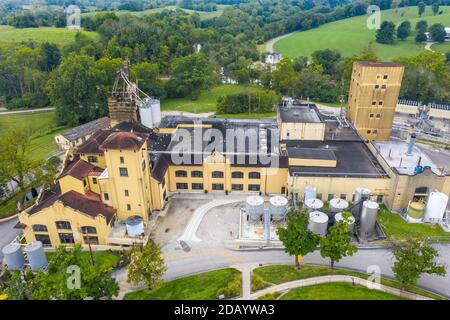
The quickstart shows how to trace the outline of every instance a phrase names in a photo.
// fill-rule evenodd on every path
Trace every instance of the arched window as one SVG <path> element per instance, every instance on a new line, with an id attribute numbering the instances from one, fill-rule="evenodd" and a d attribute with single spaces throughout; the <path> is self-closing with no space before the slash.
<path id="1" fill-rule="evenodd" d="M 224 177 L 224 173 L 220 171 L 213 171 L 212 174 L 212 178 L 222 178 Z"/>
<path id="2" fill-rule="evenodd" d="M 260 173 L 258 172 L 250 172 L 249 175 L 249 179 L 260 179 Z"/>
<path id="3" fill-rule="evenodd" d="M 235 171 L 236 172 L 232 172 L 232 178 L 236 178 L 240 179 L 244 177 L 244 176 L 243 172 Z"/>
<path id="4" fill-rule="evenodd" d="M 89 226 L 82 226 L 81 229 L 82 234 L 95 234 L 97 233 L 96 228 L 97 227 Z"/>
<path id="5" fill-rule="evenodd" d="M 194 170 L 196 171 L 191 171 L 191 177 L 195 178 L 199 178 L 203 177 L 203 173 L 202 171 Z"/>
<path id="6" fill-rule="evenodd" d="M 71 226 L 70 222 L 66 221 L 56 221 L 55 224 L 56 224 L 56 228 L 59 229 L 71 230 Z"/>
<path id="7" fill-rule="evenodd" d="M 183 170 L 178 170 L 176 171 L 175 172 L 175 176 L 178 177 L 187 177 L 187 171 Z"/>
<path id="8" fill-rule="evenodd" d="M 33 231 L 36 232 L 48 232 L 47 226 L 39 224 L 36 224 L 32 226 Z"/>

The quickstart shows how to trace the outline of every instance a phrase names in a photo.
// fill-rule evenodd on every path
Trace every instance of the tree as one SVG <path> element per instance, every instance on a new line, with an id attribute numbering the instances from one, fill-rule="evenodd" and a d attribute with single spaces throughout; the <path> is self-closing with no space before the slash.
<path id="1" fill-rule="evenodd" d="M 56 45 L 51 43 L 46 42 L 42 44 L 41 43 L 40 49 L 42 53 L 42 65 L 41 69 L 44 71 L 49 72 L 51 71 L 59 65 L 61 57 L 61 54 L 59 49 Z"/>
<path id="2" fill-rule="evenodd" d="M 436 42 L 444 42 L 445 40 L 446 34 L 445 27 L 441 24 L 433 24 L 429 29 L 431 39 Z"/>
<path id="3" fill-rule="evenodd" d="M 395 32 L 395 25 L 393 22 L 389 21 L 383 21 L 380 27 L 381 28 L 376 31 L 376 42 L 384 44 L 391 44 L 394 42 Z"/>
<path id="4" fill-rule="evenodd" d="M 439 3 L 438 1 L 434 1 L 432 4 L 432 10 L 434 15 L 436 15 L 439 11 Z"/>
<path id="5" fill-rule="evenodd" d="M 408 238 L 407 240 L 395 243 L 394 244 L 392 249 L 395 260 L 392 269 L 396 279 L 401 283 L 403 289 L 408 289 L 414 287 L 422 274 L 434 274 L 440 276 L 446 276 L 446 271 L 445 266 L 440 264 L 436 260 L 439 255 L 438 251 L 426 242 L 419 239 Z"/>
<path id="6" fill-rule="evenodd" d="M 189 95 L 192 99 L 197 99 L 201 90 L 210 88 L 217 80 L 213 65 L 204 53 L 200 53 L 196 54 L 193 54 L 175 59 L 172 66 L 172 79 L 170 80 L 172 89 L 177 96 L 185 96 Z"/>
<path id="7" fill-rule="evenodd" d="M 343 215 L 343 220 L 337 225 L 331 227 L 327 236 L 320 239 L 320 252 L 322 257 L 326 257 L 330 258 L 330 265 L 333 270 L 335 262 L 339 262 L 343 257 L 347 256 L 351 256 L 357 252 L 357 247 L 351 244 L 351 238 L 348 232 L 348 225 L 350 222 L 349 218 L 348 213 Z"/>
<path id="8" fill-rule="evenodd" d="M 422 1 L 421 1 L 417 4 L 418 8 L 418 12 L 419 16 L 422 16 L 426 8 L 426 4 Z"/>
<path id="9" fill-rule="evenodd" d="M 136 285 L 142 281 L 147 286 L 149 290 L 152 290 L 159 286 L 162 282 L 162 277 L 166 271 L 167 268 L 161 255 L 161 251 L 160 246 L 156 243 L 151 241 L 144 245 L 138 244 L 132 247 L 130 251 L 130 263 L 127 270 L 128 272 L 128 277 L 127 281 Z"/>
<path id="10" fill-rule="evenodd" d="M 407 38 L 410 35 L 411 31 L 411 25 L 409 21 L 403 21 L 399 26 L 397 29 L 397 38 L 401 40 L 403 40 Z"/>
<path id="11" fill-rule="evenodd" d="M 336 64 L 340 61 L 341 57 L 340 51 L 328 49 L 323 49 L 325 50 L 319 50 L 312 53 L 313 63 L 322 65 L 323 67 L 323 72 L 330 75 L 334 74 L 336 68 Z"/>
<path id="12" fill-rule="evenodd" d="M 291 210 L 288 214 L 288 223 L 286 228 L 281 228 L 277 229 L 277 233 L 281 242 L 282 242 L 287 253 L 295 256 L 295 262 L 296 268 L 299 268 L 299 262 L 298 257 L 299 255 L 304 256 L 311 252 L 315 251 L 319 242 L 319 236 L 307 229 L 309 218 L 306 210 L 302 211 Z"/>
<path id="13" fill-rule="evenodd" d="M 428 24 L 426 20 L 421 20 L 416 23 L 415 30 L 419 33 L 424 33 L 426 32 L 428 28 Z"/>
<path id="14" fill-rule="evenodd" d="M 415 38 L 415 41 L 419 43 L 427 41 L 428 39 L 425 33 L 421 33 L 421 32 L 417 34 Z"/>
<path id="15" fill-rule="evenodd" d="M 272 87 L 283 95 L 289 95 L 293 96 L 296 83 L 297 83 L 297 75 L 294 69 L 292 60 L 288 58 L 283 58 L 276 66 L 276 70 L 272 72 Z"/>
<path id="16" fill-rule="evenodd" d="M 85 55 L 78 55 L 71 52 L 52 73 L 47 83 L 46 87 L 51 103 L 56 109 L 57 120 L 59 124 L 68 124 L 74 126 L 94 119 L 106 112 L 106 98 L 104 94 L 100 95 L 98 84 L 99 84 L 100 74 L 96 66 L 93 58 Z"/>
<path id="17" fill-rule="evenodd" d="M 151 96 L 159 97 L 164 96 L 164 91 L 162 82 L 159 77 L 160 74 L 158 65 L 154 63 L 143 62 L 138 64 L 132 65 L 131 70 L 131 75 L 132 79 L 136 82 L 141 90 L 147 94 Z"/>

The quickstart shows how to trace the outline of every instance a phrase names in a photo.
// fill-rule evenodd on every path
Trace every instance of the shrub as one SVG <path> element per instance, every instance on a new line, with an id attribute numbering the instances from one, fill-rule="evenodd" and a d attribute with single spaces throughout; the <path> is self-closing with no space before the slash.
<path id="1" fill-rule="evenodd" d="M 263 278 L 257 274 L 252 274 L 252 279 L 251 288 L 252 292 L 254 292 L 265 288 L 269 286 L 269 284 L 263 280 Z"/>
<path id="2" fill-rule="evenodd" d="M 227 286 L 218 290 L 217 292 L 217 296 L 224 295 L 226 299 L 227 298 L 238 297 L 241 293 L 242 277 L 239 273 L 233 280 L 229 282 Z"/>

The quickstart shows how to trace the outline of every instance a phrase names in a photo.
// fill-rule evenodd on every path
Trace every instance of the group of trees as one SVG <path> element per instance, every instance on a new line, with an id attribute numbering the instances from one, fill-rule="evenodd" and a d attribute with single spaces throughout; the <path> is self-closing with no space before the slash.
<path id="1" fill-rule="evenodd" d="M 217 104 L 216 112 L 219 114 L 227 114 L 250 113 L 259 113 L 270 112 L 274 110 L 274 106 L 280 101 L 280 96 L 273 91 L 269 90 L 270 91 L 260 91 L 256 92 L 244 93 L 230 94 L 219 97 Z"/>
<path id="2" fill-rule="evenodd" d="M 384 44 L 393 44 L 396 38 L 400 40 L 404 40 L 411 35 L 411 25 L 409 21 L 403 21 L 396 30 L 396 27 L 394 23 L 390 21 L 383 21 L 380 27 L 376 33 L 376 42 Z M 437 42 L 444 42 L 446 36 L 445 27 L 441 24 L 434 24 L 428 28 L 427 21 L 423 20 L 417 22 L 415 29 L 417 33 L 415 39 L 416 42 L 424 42 L 428 40 L 426 33 L 427 31 L 429 32 L 430 40 Z"/>
<path id="3" fill-rule="evenodd" d="M 307 211 L 291 210 L 288 214 L 288 225 L 284 228 L 278 228 L 277 233 L 280 240 L 283 244 L 287 253 L 294 256 L 296 268 L 300 268 L 299 258 L 315 251 L 320 244 L 320 253 L 322 257 L 330 259 L 330 265 L 333 270 L 335 263 L 340 261 L 344 257 L 351 256 L 357 252 L 357 247 L 351 243 L 351 238 L 348 227 L 350 213 L 344 213 L 344 218 L 342 222 L 329 228 L 327 235 L 323 237 L 315 234 L 308 229 L 308 225 L 309 219 Z M 409 238 L 404 241 L 398 241 L 391 244 L 392 252 L 395 259 L 392 269 L 393 273 L 403 289 L 411 289 L 416 285 L 419 278 L 424 274 L 432 274 L 440 276 L 445 276 L 446 272 L 446 267 L 438 262 L 439 253 L 434 247 L 430 246 L 426 239 L 414 238 Z"/>
<path id="4" fill-rule="evenodd" d="M 203 0 L 179 0 L 179 5 L 181 8 L 193 10 L 210 12 L 215 11 L 217 11 L 217 4 L 215 1 Z"/>

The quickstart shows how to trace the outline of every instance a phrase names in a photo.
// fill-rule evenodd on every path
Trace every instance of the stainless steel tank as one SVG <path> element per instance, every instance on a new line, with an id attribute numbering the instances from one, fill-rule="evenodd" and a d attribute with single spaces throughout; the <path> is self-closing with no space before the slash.
<path id="1" fill-rule="evenodd" d="M 2 248 L 2 252 L 4 256 L 5 262 L 6 265 L 9 270 L 23 270 L 25 264 L 25 260 L 21 249 L 21 245 L 20 245 L 16 243 L 11 243 Z"/>
<path id="2" fill-rule="evenodd" d="M 270 212 L 272 219 L 272 220 L 277 221 L 285 219 L 287 214 L 287 209 L 288 201 L 285 197 L 278 195 L 270 197 Z"/>
<path id="3" fill-rule="evenodd" d="M 314 211 L 309 213 L 308 231 L 309 230 L 313 232 L 313 233 L 324 236 L 327 234 L 328 223 L 329 219 L 327 214 L 318 211 Z"/>
<path id="4" fill-rule="evenodd" d="M 332 222 L 336 213 L 346 211 L 349 205 L 347 201 L 343 199 L 338 198 L 334 198 L 330 200 L 329 205 L 329 209 L 328 214 Z"/>
<path id="5" fill-rule="evenodd" d="M 309 198 L 311 199 L 307 199 L 304 203 L 304 208 L 306 208 L 308 212 L 319 211 L 323 208 L 323 204 L 324 205 L 322 200 L 315 198 Z"/>
<path id="6" fill-rule="evenodd" d="M 305 201 L 309 199 L 313 199 L 316 198 L 316 188 L 312 186 L 306 186 L 304 192 L 304 197 L 303 201 Z"/>
<path id="7" fill-rule="evenodd" d="M 48 264 L 46 256 L 44 250 L 42 242 L 38 241 L 36 241 L 31 243 L 24 247 L 24 253 L 26 254 L 30 267 L 32 271 L 37 271 L 40 269 L 45 270 Z"/>
<path id="8" fill-rule="evenodd" d="M 259 221 L 263 215 L 264 213 L 264 199 L 260 196 L 248 196 L 246 200 L 246 212 L 249 216 L 249 219 L 253 221 Z"/>
<path id="9" fill-rule="evenodd" d="M 371 192 L 371 190 L 363 187 L 357 187 L 355 191 L 355 195 L 353 203 L 352 213 L 356 220 L 357 221 L 361 220 L 360 219 L 362 209 L 362 205 L 364 201 L 369 199 Z"/>
<path id="10" fill-rule="evenodd" d="M 351 214 L 348 218 L 349 220 L 348 227 L 348 231 L 351 233 L 353 233 L 355 221 L 355 219 Z M 343 212 L 339 212 L 334 215 L 334 223 L 335 225 L 339 225 L 339 224 L 343 219 Z"/>
<path id="11" fill-rule="evenodd" d="M 359 235 L 361 239 L 367 239 L 374 235 L 376 230 L 375 231 L 376 225 L 376 220 L 379 208 L 379 204 L 371 200 L 367 200 L 363 202 L 361 214 L 360 221 Z"/>

